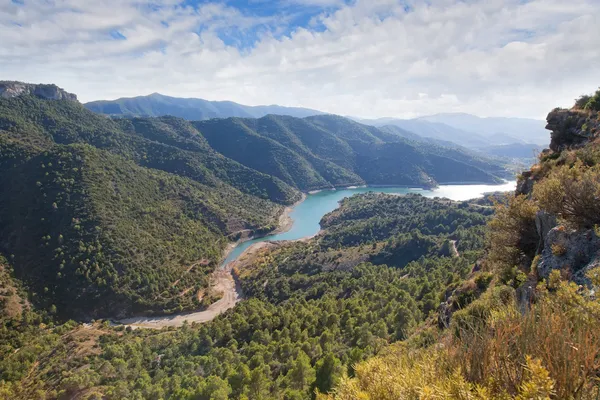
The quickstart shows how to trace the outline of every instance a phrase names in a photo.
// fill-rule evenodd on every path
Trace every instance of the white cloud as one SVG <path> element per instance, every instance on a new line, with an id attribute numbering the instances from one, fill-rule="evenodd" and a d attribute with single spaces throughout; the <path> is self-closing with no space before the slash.
<path id="1" fill-rule="evenodd" d="M 397 1 L 393 0 L 359 0 L 347 6 L 334 0 L 294 0 L 290 2 L 326 6 L 341 4 L 337 11 L 324 13 L 305 28 L 296 28 L 288 36 L 279 37 L 288 21 L 284 15 L 258 17 L 220 3 L 203 3 L 201 7 L 180 6 L 175 0 L 165 0 L 152 7 L 130 0 L 108 0 L 93 2 L 78 0 L 25 0 L 24 6 L 0 0 L 0 78 L 39 82 L 53 82 L 79 95 L 82 101 L 161 92 L 170 95 L 235 101 L 247 104 L 277 104 L 309 107 L 340 114 L 370 117 L 423 115 L 441 112 L 467 112 L 482 115 L 541 117 L 556 105 L 568 106 L 577 95 L 594 90 L 600 83 L 600 4 L 597 0 L 464 0 Z M 222 33 L 238 35 L 241 40 L 257 31 L 260 37 L 253 47 L 240 50 L 223 42 Z M 113 40 L 110 32 L 120 32 L 127 40 Z"/>

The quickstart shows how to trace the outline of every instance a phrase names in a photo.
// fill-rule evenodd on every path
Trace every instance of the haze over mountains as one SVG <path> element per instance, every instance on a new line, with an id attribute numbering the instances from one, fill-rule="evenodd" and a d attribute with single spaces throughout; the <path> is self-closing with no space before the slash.
<path id="1" fill-rule="evenodd" d="M 170 115 L 190 120 L 202 120 L 214 118 L 242 117 L 247 118 L 259 118 L 269 114 L 288 115 L 301 118 L 325 113 L 310 109 L 291 107 L 285 107 L 276 105 L 264 106 L 248 106 L 229 101 L 212 101 L 196 98 L 181 98 L 166 96 L 158 93 L 154 93 L 147 96 L 141 96 L 129 98 L 123 98 L 111 101 L 95 101 L 86 103 L 85 107 L 94 112 L 115 116 L 159 116 Z"/>
<path id="2" fill-rule="evenodd" d="M 432 139 L 443 145 L 454 144 L 494 156 L 517 158 L 529 158 L 548 143 L 548 136 L 545 130 L 545 122 L 541 120 L 518 118 L 481 118 L 470 114 L 448 113 L 410 119 L 382 118 L 373 120 L 354 118 L 357 122 L 378 127 L 391 126 L 402 128 L 406 133 L 391 129 L 391 132 L 412 140 L 428 142 Z M 85 107 L 92 111 L 112 116 L 130 117 L 135 116 L 161 116 L 170 115 L 190 120 L 204 120 L 215 118 L 241 117 L 246 118 L 260 118 L 270 114 L 285 115 L 299 118 L 327 114 L 317 110 L 274 105 L 266 106 L 248 106 L 229 101 L 211 101 L 193 98 L 176 98 L 155 93 L 150 95 L 119 99 L 111 101 L 97 101 L 86 103 Z"/>

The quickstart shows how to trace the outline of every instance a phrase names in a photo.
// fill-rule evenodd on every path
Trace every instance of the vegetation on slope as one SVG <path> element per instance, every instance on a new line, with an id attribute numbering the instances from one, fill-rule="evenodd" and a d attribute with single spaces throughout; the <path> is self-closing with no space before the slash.
<path id="1" fill-rule="evenodd" d="M 194 126 L 204 135 L 212 147 L 223 154 L 249 167 L 277 177 L 289 184 L 304 190 L 316 189 L 326 187 L 364 184 L 432 186 L 439 182 L 480 182 L 497 183 L 501 181 L 497 176 L 505 176 L 506 172 L 500 165 L 459 150 L 413 142 L 396 135 L 340 117 L 327 115 L 299 119 L 290 117 L 270 115 L 257 120 L 233 118 L 229 119 L 194 122 Z"/>
<path id="2" fill-rule="evenodd" d="M 445 329 L 435 332 L 434 339 L 424 343 L 417 334 L 403 344 L 391 347 L 377 357 L 357 365 L 355 378 L 344 378 L 333 393 L 318 398 L 348 400 L 414 398 L 500 399 L 595 399 L 599 396 L 598 381 L 600 366 L 600 304 L 596 292 L 600 284 L 598 225 L 600 221 L 597 201 L 600 190 L 600 158 L 598 112 L 592 107 L 595 96 L 583 96 L 573 110 L 555 110 L 547 117 L 552 133 L 551 150 L 542 151 L 538 164 L 521 176 L 516 194 L 497 206 L 497 212 L 490 224 L 487 257 L 477 264 L 483 269 L 450 293 L 440 309 L 438 325 Z M 492 283 L 485 292 L 480 287 L 482 282 Z"/>
<path id="3" fill-rule="evenodd" d="M 76 102 L 43 100 L 35 97 L 22 96 L 0 100 L 0 183 L 4 189 L 0 195 L 0 250 L 13 261 L 16 274 L 35 292 L 34 302 L 62 316 L 83 318 L 128 315 L 141 312 L 169 312 L 198 308 L 198 291 L 209 284 L 209 275 L 218 263 L 225 245 L 243 232 L 263 233 L 274 229 L 283 207 L 271 201 L 288 204 L 300 198 L 298 192 L 279 180 L 243 166 L 215 152 L 188 122 L 173 118 L 151 120 L 113 121 L 89 112 Z"/>
<path id="4" fill-rule="evenodd" d="M 171 115 L 189 120 L 201 120 L 213 118 L 244 117 L 250 117 L 259 118 L 268 114 L 282 114 L 300 117 L 322 114 L 318 111 L 304 108 L 288 107 L 274 105 L 268 106 L 248 106 L 229 101 L 211 101 L 194 98 L 178 98 L 154 93 L 147 96 L 141 96 L 130 98 L 125 98 L 109 101 L 95 101 L 86 103 L 85 107 L 94 112 L 115 116 L 144 117 L 152 116 L 157 117 Z"/>
<path id="5" fill-rule="evenodd" d="M 236 191 L 223 188 L 217 190 L 178 176 L 140 167 L 119 157 L 86 145 L 59 146 L 32 158 L 1 178 L 2 187 L 11 189 L 0 194 L 0 211 L 2 246 L 18 268 L 17 275 L 31 286 L 49 308 L 57 309 L 61 315 L 96 316 L 124 315 L 147 310 L 168 312 L 198 306 L 196 292 L 208 283 L 208 274 L 218 263 L 228 235 L 241 229 L 270 230 L 278 209 L 265 201 L 252 200 Z M 17 192 L 20 196 L 17 202 L 14 197 Z M 186 289 L 188 296 L 180 295 Z"/>
<path id="6" fill-rule="evenodd" d="M 128 121 L 120 120 L 114 121 L 89 111 L 78 103 L 69 101 L 50 101 L 28 96 L 22 96 L 0 100 L 0 129 L 3 139 L 13 141 L 45 150 L 55 144 L 86 143 L 98 148 L 106 150 L 133 161 L 144 167 L 156 169 L 182 176 L 188 177 L 200 183 L 213 186 L 231 185 L 242 192 L 283 204 L 291 204 L 299 199 L 299 193 L 278 179 L 255 171 L 222 156 L 210 148 L 203 137 L 188 122 L 175 118 L 148 119 Z"/>
<path id="7" fill-rule="evenodd" d="M 448 285 L 458 285 L 471 269 L 471 261 L 479 253 L 466 251 L 458 257 L 441 252 L 444 242 L 459 230 L 476 231 L 484 225 L 489 209 L 464 203 L 425 199 L 419 196 L 362 195 L 353 198 L 343 205 L 341 216 L 328 216 L 330 233 L 307 242 L 295 242 L 261 253 L 254 263 L 239 271 L 241 282 L 249 298 L 218 318 L 206 324 L 162 331 L 109 328 L 98 324 L 85 328 L 71 324 L 57 326 L 11 320 L 10 324 L 19 327 L 20 342 L 2 342 L 3 356 L 0 362 L 0 388 L 7 397 L 27 399 L 64 397 L 122 399 L 162 398 L 179 399 L 311 399 L 315 389 L 326 393 L 346 375 L 352 376 L 357 362 L 377 353 L 392 341 L 405 338 L 434 310 Z M 396 242 L 396 231 L 376 240 L 370 235 L 359 236 L 350 246 L 337 239 L 336 227 L 351 221 L 359 229 L 369 218 L 367 214 L 346 218 L 355 206 L 361 210 L 380 210 L 389 207 L 391 211 L 381 219 L 396 218 L 396 210 L 403 210 L 418 220 L 429 220 L 431 229 L 447 221 L 445 213 L 455 209 L 468 214 L 471 224 L 449 227 L 441 233 L 427 235 L 435 244 L 425 256 L 415 255 L 414 261 L 390 264 L 364 262 L 380 252 L 387 241 Z M 437 210 L 432 213 L 426 204 Z"/>

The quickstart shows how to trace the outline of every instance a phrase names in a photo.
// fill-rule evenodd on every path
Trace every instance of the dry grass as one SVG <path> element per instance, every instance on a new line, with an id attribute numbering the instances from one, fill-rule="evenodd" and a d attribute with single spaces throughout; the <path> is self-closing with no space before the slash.
<path id="1" fill-rule="evenodd" d="M 559 281 L 550 291 L 543 285 L 538 288 L 537 300 L 525 314 L 519 312 L 513 290 L 507 287 L 492 288 L 470 306 L 454 315 L 453 328 L 432 346 L 425 348 L 411 348 L 410 342 L 393 345 L 379 355 L 355 366 L 356 377 L 344 379 L 333 395 L 319 395 L 318 400 L 457 399 L 560 399 L 597 400 L 600 369 L 600 302 L 594 298 L 583 296 L 576 285 Z M 600 284 L 600 269 L 589 274 L 592 281 Z"/>
<path id="2" fill-rule="evenodd" d="M 562 283 L 555 295 L 542 291 L 542 298 L 523 316 L 515 306 L 504 307 L 492 310 L 487 318 L 461 326 L 450 346 L 452 363 L 462 370 L 467 380 L 474 383 L 485 384 L 495 393 L 518 394 L 526 376 L 527 357 L 532 357 L 540 361 L 554 383 L 553 388 L 554 397 L 558 398 L 589 399 L 596 395 L 595 385 L 600 368 L 600 314 L 597 303 L 585 299 L 578 294 L 575 286 Z"/>

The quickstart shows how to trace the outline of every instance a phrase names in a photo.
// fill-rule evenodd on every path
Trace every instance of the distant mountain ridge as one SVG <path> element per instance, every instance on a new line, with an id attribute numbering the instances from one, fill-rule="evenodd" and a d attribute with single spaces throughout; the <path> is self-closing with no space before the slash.
<path id="1" fill-rule="evenodd" d="M 521 142 L 533 144 L 548 144 L 549 141 L 546 129 L 546 121 L 525 118 L 491 117 L 480 117 L 464 113 L 443 113 L 430 116 L 419 117 L 417 120 L 431 122 L 442 123 L 464 131 L 471 132 L 496 141 L 494 144 L 500 145 Z"/>
<path id="2" fill-rule="evenodd" d="M 429 142 L 434 139 L 438 145 L 457 145 L 481 152 L 493 157 L 498 156 L 509 158 L 530 158 L 522 155 L 531 153 L 532 145 L 545 146 L 548 142 L 544 121 L 520 118 L 483 118 L 472 115 L 455 113 L 457 114 L 439 114 L 411 119 L 383 118 L 368 120 L 350 117 L 349 118 L 361 123 L 381 128 L 387 125 L 402 129 L 393 133 L 414 141 Z M 285 115 L 300 118 L 328 114 L 317 110 L 304 108 L 274 105 L 262 106 L 249 106 L 229 101 L 211 101 L 198 98 L 177 98 L 154 93 L 149 95 L 106 101 L 95 101 L 87 103 L 83 106 L 94 112 L 116 117 L 176 116 L 191 121 L 199 121 L 217 118 L 260 118 L 270 115 Z"/>
<path id="3" fill-rule="evenodd" d="M 359 120 L 360 122 L 393 132 L 413 140 L 429 143 L 435 143 L 447 146 L 457 145 L 488 156 L 509 159 L 531 160 L 536 153 L 549 144 L 549 140 L 545 131 L 545 121 L 520 118 L 499 118 L 493 117 L 483 118 L 468 114 L 438 114 L 412 119 L 383 118 L 372 120 Z"/>
<path id="4" fill-rule="evenodd" d="M 214 118 L 240 117 L 245 118 L 259 118 L 271 114 L 288 115 L 300 118 L 325 113 L 315 110 L 296 107 L 287 107 L 275 105 L 248 106 L 229 101 L 211 101 L 198 98 L 182 98 L 166 96 L 158 93 L 154 93 L 150 95 L 126 98 L 109 101 L 102 100 L 85 103 L 85 107 L 94 112 L 114 116 L 161 116 L 170 115 L 190 120 L 204 120 Z"/>

